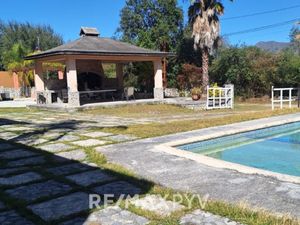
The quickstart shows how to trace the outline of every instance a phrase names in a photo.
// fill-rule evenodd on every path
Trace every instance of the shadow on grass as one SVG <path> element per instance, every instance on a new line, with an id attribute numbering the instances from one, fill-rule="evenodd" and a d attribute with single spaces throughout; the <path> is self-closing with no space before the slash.
<path id="1" fill-rule="evenodd" d="M 116 202 L 121 194 L 132 196 L 136 194 L 145 194 L 150 191 L 154 184 L 145 180 L 137 178 L 120 169 L 107 169 L 105 160 L 101 161 L 104 157 L 92 149 L 82 148 L 90 162 L 96 163 L 99 166 L 84 163 L 73 160 L 44 151 L 36 147 L 31 147 L 18 142 L 33 139 L 50 131 L 57 132 L 64 131 L 64 133 L 58 137 L 53 138 L 51 142 L 58 140 L 63 136 L 80 128 L 84 121 L 69 120 L 63 122 L 46 125 L 41 125 L 39 130 L 20 134 L 10 140 L 6 140 L 0 139 L 0 201 L 5 205 L 4 209 L 0 209 L 0 224 L 2 224 L 2 219 L 9 224 L 15 224 L 15 221 L 11 222 L 9 217 L 5 218 L 5 212 L 12 210 L 27 220 L 39 225 L 53 225 L 62 224 L 62 222 L 75 219 L 77 222 L 71 222 L 72 225 L 82 224 L 87 220 L 88 216 L 94 209 L 89 209 L 89 194 L 98 194 L 102 201 L 105 194 L 114 195 L 114 201 Z M 7 121 L 13 124 L 18 124 L 13 121 Z M 24 222 L 20 224 L 28 224 Z"/>
<path id="2" fill-rule="evenodd" d="M 0 118 L 0 126 L 7 125 L 26 125 L 31 124 L 26 122 L 21 121 L 17 121 L 3 118 Z"/>
<path id="3" fill-rule="evenodd" d="M 64 141 L 64 136 L 65 136 L 73 132 L 82 129 L 80 128 L 85 128 L 87 127 L 83 125 L 85 124 L 89 124 L 88 128 L 92 131 L 93 130 L 98 130 L 103 129 L 108 127 L 101 127 L 92 125 L 97 122 L 78 120 L 67 120 L 62 122 L 47 124 L 40 124 L 38 125 L 30 123 L 19 124 L 22 125 L 28 125 L 32 126 L 37 129 L 35 130 L 23 131 L 19 131 L 17 136 L 9 140 L 15 142 L 32 145 L 33 144 L 39 139 L 37 138 L 43 138 L 44 135 L 50 134 L 54 134 L 52 138 L 51 136 L 47 137 L 47 141 L 42 143 L 45 144 L 51 142 L 60 141 Z M 108 128 L 110 128 L 117 129 L 122 131 L 128 129 L 128 127 L 126 126 L 115 126 L 111 127 Z M 9 121 L 13 124 L 12 120 Z M 55 135 L 56 132 L 57 135 Z"/>

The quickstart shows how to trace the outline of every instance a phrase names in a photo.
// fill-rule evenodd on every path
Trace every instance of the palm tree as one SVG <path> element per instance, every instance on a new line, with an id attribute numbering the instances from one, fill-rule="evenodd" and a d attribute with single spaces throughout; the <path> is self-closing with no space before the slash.
<path id="1" fill-rule="evenodd" d="M 300 57 L 300 25 L 299 27 L 300 23 L 300 22 L 296 23 L 296 26 L 293 27 L 290 33 L 290 37 L 292 45 L 291 48 L 294 49 L 295 53 L 299 55 Z"/>
<path id="2" fill-rule="evenodd" d="M 188 14 L 190 22 L 192 26 L 192 36 L 194 40 L 194 46 L 195 50 L 201 49 L 202 53 L 202 82 L 204 89 L 209 83 L 209 76 L 208 72 L 209 66 L 209 57 L 217 47 L 220 37 L 220 27 L 219 16 L 223 14 L 224 10 L 224 7 L 220 0 L 191 0 L 191 4 L 189 8 Z"/>

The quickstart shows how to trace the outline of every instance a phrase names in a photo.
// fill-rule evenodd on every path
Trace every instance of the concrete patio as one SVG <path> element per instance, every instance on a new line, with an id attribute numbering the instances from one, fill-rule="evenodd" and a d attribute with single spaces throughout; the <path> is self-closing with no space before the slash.
<path id="1" fill-rule="evenodd" d="M 0 108 L 23 108 L 28 106 L 31 105 L 35 104 L 35 100 L 34 100 L 30 98 L 25 98 L 27 99 L 19 99 L 7 101 L 0 101 Z"/>

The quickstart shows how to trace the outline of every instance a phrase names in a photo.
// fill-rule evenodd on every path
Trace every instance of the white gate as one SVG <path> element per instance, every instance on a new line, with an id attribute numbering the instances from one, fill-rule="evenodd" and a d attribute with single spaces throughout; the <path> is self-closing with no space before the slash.
<path id="1" fill-rule="evenodd" d="M 225 87 L 211 87 L 207 86 L 207 99 L 206 108 L 209 109 L 233 109 L 234 107 L 234 85 L 225 85 Z"/>
<path id="2" fill-rule="evenodd" d="M 283 109 L 284 105 L 284 103 L 288 103 L 288 107 L 291 108 L 292 108 L 292 102 L 295 101 L 299 100 L 299 89 L 297 88 L 275 88 L 272 86 L 271 98 L 272 104 L 272 110 L 274 110 L 277 104 L 279 105 L 280 109 Z M 293 97 L 293 92 L 294 92 L 297 91 L 297 95 L 294 95 Z"/>

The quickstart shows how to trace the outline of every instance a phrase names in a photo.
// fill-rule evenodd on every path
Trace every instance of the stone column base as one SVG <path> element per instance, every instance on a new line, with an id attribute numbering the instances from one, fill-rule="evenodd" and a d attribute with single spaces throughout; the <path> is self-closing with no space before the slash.
<path id="1" fill-rule="evenodd" d="M 68 104 L 69 106 L 73 106 L 75 107 L 80 106 L 80 97 L 79 92 L 68 92 Z"/>
<path id="2" fill-rule="evenodd" d="M 46 92 L 45 90 L 44 95 L 47 100 L 47 104 L 52 104 L 52 96 L 51 92 L 47 91 Z"/>
<path id="3" fill-rule="evenodd" d="M 46 97 L 45 99 L 43 91 L 36 91 L 36 102 L 39 106 L 41 104 L 46 104 Z"/>
<path id="4" fill-rule="evenodd" d="M 154 99 L 160 100 L 164 99 L 164 89 L 162 88 L 154 88 Z"/>

